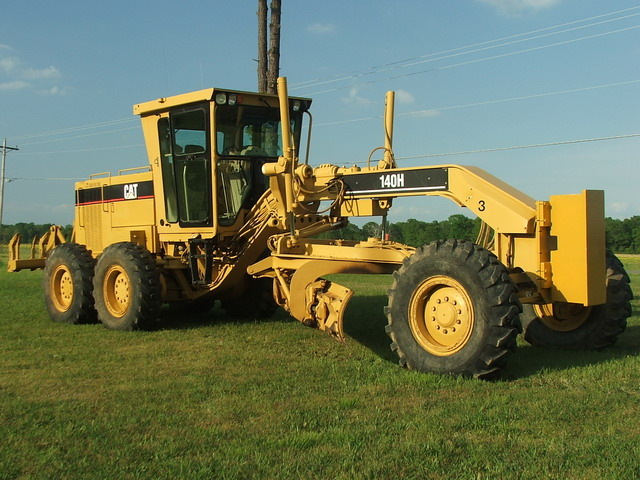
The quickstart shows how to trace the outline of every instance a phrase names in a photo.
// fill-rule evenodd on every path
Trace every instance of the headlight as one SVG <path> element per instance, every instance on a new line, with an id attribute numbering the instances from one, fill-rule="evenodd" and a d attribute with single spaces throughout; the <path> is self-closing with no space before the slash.
<path id="1" fill-rule="evenodd" d="M 223 105 L 227 103 L 227 97 L 225 93 L 218 93 L 217 95 L 216 93 L 215 100 L 216 104 L 221 105 Z"/>

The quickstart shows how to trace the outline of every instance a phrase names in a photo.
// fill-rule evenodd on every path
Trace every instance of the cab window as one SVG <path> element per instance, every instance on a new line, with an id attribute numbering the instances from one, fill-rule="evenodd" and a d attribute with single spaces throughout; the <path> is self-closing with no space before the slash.
<path id="1" fill-rule="evenodd" d="M 211 224 L 211 168 L 208 150 L 207 131 L 207 112 L 205 108 L 198 108 L 188 111 L 176 112 L 171 115 L 171 123 L 173 146 L 175 188 L 177 196 L 178 217 L 182 226 L 205 226 Z"/>

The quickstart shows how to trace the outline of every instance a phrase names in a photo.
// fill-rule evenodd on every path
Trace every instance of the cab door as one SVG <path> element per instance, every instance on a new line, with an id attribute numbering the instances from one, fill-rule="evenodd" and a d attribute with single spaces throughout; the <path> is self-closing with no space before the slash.
<path id="1" fill-rule="evenodd" d="M 164 195 L 164 215 L 160 224 L 163 232 L 172 233 L 202 231 L 203 227 L 213 227 L 211 152 L 208 125 L 209 121 L 208 104 L 200 104 L 171 111 L 168 117 L 159 118 L 158 131 L 161 176 Z"/>

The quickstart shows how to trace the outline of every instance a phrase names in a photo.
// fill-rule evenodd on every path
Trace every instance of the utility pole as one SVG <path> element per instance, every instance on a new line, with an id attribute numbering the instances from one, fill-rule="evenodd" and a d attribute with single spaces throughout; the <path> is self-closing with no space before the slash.
<path id="1" fill-rule="evenodd" d="M 269 33 L 268 65 L 267 78 L 267 92 L 273 94 L 277 94 L 277 79 L 279 75 L 280 53 L 280 41 L 281 19 L 281 0 L 272 0 L 270 6 L 271 14 L 270 18 Z"/>
<path id="2" fill-rule="evenodd" d="M 267 93 L 268 61 L 267 21 L 267 0 L 258 0 L 258 9 L 257 13 L 258 17 L 258 67 L 257 71 L 258 75 L 258 92 L 263 93 Z"/>
<path id="3" fill-rule="evenodd" d="M 7 147 L 7 138 L 4 138 L 2 146 L 2 158 L 0 172 L 0 235 L 2 228 L 3 210 L 4 190 L 4 186 L 6 182 L 5 174 L 5 170 L 6 158 L 7 151 L 15 151 L 20 150 L 16 147 Z"/>
<path id="4" fill-rule="evenodd" d="M 279 75 L 280 55 L 281 6 L 281 0 L 271 0 L 270 5 L 270 19 L 269 28 L 267 28 L 267 19 L 268 13 L 267 0 L 258 0 L 258 9 L 257 13 L 258 19 L 258 90 L 261 93 L 266 93 L 277 94 L 277 79 Z"/>

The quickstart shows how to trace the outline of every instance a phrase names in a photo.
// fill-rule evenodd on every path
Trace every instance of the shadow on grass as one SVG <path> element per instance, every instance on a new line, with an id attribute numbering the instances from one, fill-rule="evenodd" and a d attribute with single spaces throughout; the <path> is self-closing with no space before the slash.
<path id="1" fill-rule="evenodd" d="M 499 378 L 503 380 L 514 380 L 536 375 L 544 371 L 557 371 L 603 363 L 629 356 L 638 356 L 640 349 L 640 325 L 630 325 L 620 337 L 615 345 L 602 351 L 565 350 L 537 347 L 521 342 L 516 351 L 508 359 L 507 364 Z M 345 313 L 344 324 L 345 333 L 354 341 L 366 347 L 383 360 L 396 364 L 397 358 L 390 348 L 390 340 L 385 331 L 387 321 L 384 311 L 387 301 L 387 295 L 355 295 L 351 300 Z M 211 310 L 200 312 L 178 307 L 163 307 L 157 330 L 182 330 L 203 328 L 216 325 L 262 322 L 284 323 L 295 321 L 281 308 L 270 319 L 241 319 L 228 316 L 217 303 Z"/>
<path id="2" fill-rule="evenodd" d="M 559 371 L 582 367 L 586 367 L 605 363 L 630 356 L 637 356 L 637 352 L 631 353 L 620 348 L 616 345 L 601 351 L 563 350 L 523 345 L 509 358 L 508 363 L 502 373 L 501 379 L 506 380 L 519 379 L 538 375 L 543 372 L 552 371 Z"/>
<path id="3" fill-rule="evenodd" d="M 390 348 L 391 341 L 384 330 L 387 323 L 387 319 L 384 313 L 384 308 L 387 304 L 388 299 L 386 295 L 370 296 L 359 296 L 355 295 L 350 301 L 345 314 L 344 325 L 345 333 L 355 341 L 363 345 L 368 348 L 381 358 L 390 362 L 397 363 L 398 359 Z"/>
<path id="4" fill-rule="evenodd" d="M 599 351 L 579 350 L 566 350 L 532 346 L 527 344 L 520 345 L 514 355 L 509 358 L 508 364 L 503 373 L 503 378 L 507 379 L 516 378 L 522 378 L 538 374 L 543 371 L 564 370 L 579 367 L 600 364 L 629 357 L 638 356 L 640 349 L 640 326 L 633 325 L 627 327 L 626 331 L 619 336 L 617 342 L 612 346 Z"/>
<path id="5" fill-rule="evenodd" d="M 216 324 L 220 325 L 259 322 L 263 323 L 268 322 L 286 322 L 292 318 L 285 311 L 279 308 L 272 317 L 264 319 L 248 318 L 241 318 L 230 316 L 217 304 L 210 309 L 200 310 L 178 305 L 173 306 L 163 305 L 160 315 L 160 319 L 155 330 L 184 330 L 208 327 Z"/>
<path id="6" fill-rule="evenodd" d="M 543 371 L 557 371 L 603 363 L 631 356 L 638 356 L 640 349 L 640 326 L 633 325 L 628 327 L 613 346 L 600 351 L 564 350 L 532 346 L 528 344 L 520 344 L 514 353 L 508 358 L 506 366 L 498 379 L 509 380 L 524 378 L 538 374 Z M 390 348 L 390 340 L 385 331 L 387 320 L 383 312 L 384 307 L 387 303 L 387 296 L 373 296 L 353 297 L 347 309 L 344 324 L 345 332 L 354 340 L 368 348 L 381 358 L 393 363 L 397 363 L 397 358 Z"/>

